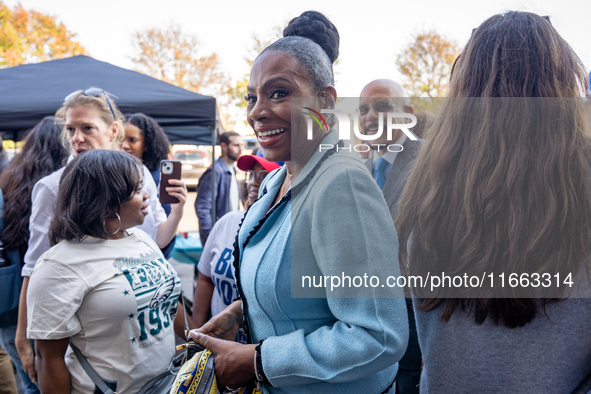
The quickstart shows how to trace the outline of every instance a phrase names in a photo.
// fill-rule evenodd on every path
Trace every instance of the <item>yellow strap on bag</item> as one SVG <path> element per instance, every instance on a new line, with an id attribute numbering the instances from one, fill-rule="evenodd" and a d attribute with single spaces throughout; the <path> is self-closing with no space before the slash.
<path id="1" fill-rule="evenodd" d="M 214 371 L 214 362 L 215 356 L 210 350 L 206 349 L 197 353 L 188 361 L 184 364 L 179 372 L 171 389 L 170 394 L 218 394 L 216 377 Z M 231 392 L 241 394 L 263 394 L 255 385 L 253 380 L 247 386 Z"/>
<path id="2" fill-rule="evenodd" d="M 189 361 L 184 364 L 179 372 L 171 389 L 170 394 L 217 394 L 217 384 L 214 372 L 214 360 L 215 356 L 210 350 L 206 349 L 195 354 Z"/>

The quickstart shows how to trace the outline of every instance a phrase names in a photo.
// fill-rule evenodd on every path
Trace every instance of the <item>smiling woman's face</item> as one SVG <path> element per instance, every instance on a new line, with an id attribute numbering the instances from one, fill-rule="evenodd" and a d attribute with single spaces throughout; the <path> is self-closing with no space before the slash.
<path id="1" fill-rule="evenodd" d="M 148 213 L 148 200 L 150 196 L 143 187 L 143 181 L 140 176 L 140 180 L 136 186 L 131 198 L 120 206 L 120 230 L 125 230 L 132 227 L 138 226 L 143 224 L 145 217 Z"/>
<path id="2" fill-rule="evenodd" d="M 309 77 L 305 69 L 291 56 L 279 51 L 267 51 L 258 57 L 253 66 L 247 91 L 247 119 L 256 134 L 264 156 L 268 161 L 291 161 L 291 140 L 292 136 L 291 113 L 291 97 L 311 97 L 316 95 Z"/>

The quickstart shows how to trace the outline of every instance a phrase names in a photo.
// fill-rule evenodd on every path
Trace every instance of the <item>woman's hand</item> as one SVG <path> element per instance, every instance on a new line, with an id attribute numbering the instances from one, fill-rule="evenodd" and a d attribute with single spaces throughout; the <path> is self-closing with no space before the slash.
<path id="1" fill-rule="evenodd" d="M 210 319 L 210 320 L 197 330 L 191 332 L 192 336 L 194 332 L 217 338 L 224 339 L 230 341 L 234 341 L 243 322 L 241 306 L 241 301 L 235 301 L 220 313 Z"/>
<path id="2" fill-rule="evenodd" d="M 218 385 L 222 387 L 237 388 L 245 385 L 255 378 L 254 367 L 255 344 L 246 345 L 231 341 L 217 339 L 192 330 L 191 335 L 194 340 L 211 351 L 215 354 L 214 365 L 215 374 L 217 379 Z"/>
<path id="3" fill-rule="evenodd" d="M 157 245 L 162 249 L 167 246 L 177 233 L 178 226 L 183 215 L 183 211 L 187 198 L 187 189 L 185 184 L 182 180 L 170 179 L 169 184 L 177 186 L 170 186 L 165 189 L 170 195 L 179 199 L 179 203 L 171 204 L 171 213 L 165 222 L 161 223 L 158 229 L 156 240 Z"/>
<path id="4" fill-rule="evenodd" d="M 27 336 L 19 335 L 18 330 L 15 336 L 15 345 L 17 350 L 24 370 L 29 376 L 32 382 L 35 383 L 37 380 L 37 375 L 35 369 L 35 357 L 33 349 L 30 340 L 25 337 Z"/>
<path id="5" fill-rule="evenodd" d="M 175 212 L 177 215 L 182 216 L 184 206 L 187 200 L 187 188 L 185 184 L 182 180 L 170 179 L 169 182 L 170 185 L 176 185 L 167 187 L 166 186 L 166 190 L 169 195 L 175 197 L 179 200 L 179 203 L 171 204 L 171 211 Z"/>

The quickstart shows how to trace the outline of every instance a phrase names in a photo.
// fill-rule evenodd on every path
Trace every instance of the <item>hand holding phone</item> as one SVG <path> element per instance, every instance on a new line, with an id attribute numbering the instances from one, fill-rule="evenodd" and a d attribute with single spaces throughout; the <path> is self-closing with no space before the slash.
<path id="1" fill-rule="evenodd" d="M 175 187 L 177 185 L 172 185 L 168 182 L 172 179 L 181 180 L 181 169 L 182 165 L 180 161 L 163 160 L 161 163 L 160 174 L 160 185 L 159 198 L 161 203 L 166 204 L 174 204 L 179 203 L 179 199 L 175 197 L 168 194 L 166 188 L 171 186 Z"/>

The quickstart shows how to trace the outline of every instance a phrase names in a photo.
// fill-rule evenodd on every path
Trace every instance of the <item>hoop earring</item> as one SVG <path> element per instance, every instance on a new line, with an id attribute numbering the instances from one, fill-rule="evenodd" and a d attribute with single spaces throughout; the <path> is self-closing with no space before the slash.
<path id="1" fill-rule="evenodd" d="M 119 231 L 121 227 L 121 220 L 119 214 L 115 212 L 116 215 L 118 219 L 119 223 L 119 225 L 116 231 L 112 233 L 109 233 L 109 235 L 113 235 L 119 232 Z"/>

